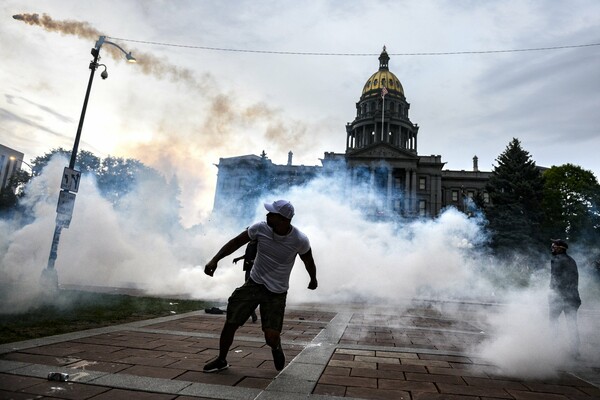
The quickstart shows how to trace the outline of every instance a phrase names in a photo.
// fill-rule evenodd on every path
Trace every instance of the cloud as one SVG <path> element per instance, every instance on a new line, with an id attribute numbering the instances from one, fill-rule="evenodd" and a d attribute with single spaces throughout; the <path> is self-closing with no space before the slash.
<path id="1" fill-rule="evenodd" d="M 19 125 L 24 125 L 31 128 L 49 133 L 55 136 L 62 138 L 67 138 L 67 136 L 48 128 L 42 124 L 34 121 L 23 116 L 17 114 L 4 108 L 0 108 L 0 120 L 4 123 L 10 124 L 11 123 Z"/>
<path id="2" fill-rule="evenodd" d="M 49 107 L 44 105 L 25 98 L 21 96 L 16 96 L 5 94 L 6 99 L 8 104 L 14 105 L 15 106 L 19 106 L 18 101 L 14 100 L 20 100 L 36 107 L 40 110 L 50 115 L 55 118 L 60 122 L 67 123 L 71 123 L 75 121 L 72 118 L 60 113 Z"/>

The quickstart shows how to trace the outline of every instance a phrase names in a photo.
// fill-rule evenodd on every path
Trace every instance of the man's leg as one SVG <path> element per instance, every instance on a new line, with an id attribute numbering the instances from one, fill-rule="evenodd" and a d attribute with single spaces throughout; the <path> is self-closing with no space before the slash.
<path id="1" fill-rule="evenodd" d="M 281 347 L 280 332 L 277 331 L 273 329 L 265 328 L 264 331 L 264 335 L 266 344 L 273 349 L 273 348 L 277 348 Z"/>
<path id="2" fill-rule="evenodd" d="M 554 340 L 558 339 L 559 333 L 558 319 L 562 311 L 562 303 L 554 299 L 549 301 L 549 321 L 550 329 Z"/>
<path id="3" fill-rule="evenodd" d="M 254 285 L 251 281 L 247 281 L 244 285 L 236 289 L 229 298 L 228 301 L 226 321 L 221 332 L 219 344 L 219 354 L 217 358 L 211 361 L 204 366 L 204 372 L 217 372 L 225 369 L 229 367 L 226 359 L 229 350 L 233 342 L 236 331 L 249 317 L 251 312 L 256 306 L 256 301 L 253 299 Z"/>
<path id="4" fill-rule="evenodd" d="M 281 346 L 280 332 L 273 329 L 265 328 L 264 331 L 265 340 L 267 345 L 271 347 L 274 363 L 276 370 L 280 371 L 284 368 L 285 364 L 285 356 Z"/>
<path id="5" fill-rule="evenodd" d="M 275 293 L 270 291 L 263 285 L 256 284 L 257 292 L 257 297 L 259 300 L 262 330 L 263 330 L 266 344 L 271 347 L 275 368 L 279 371 L 283 369 L 285 365 L 285 356 L 281 347 L 280 334 L 282 330 L 287 296 L 287 292 L 281 293 Z"/>
<path id="6" fill-rule="evenodd" d="M 230 367 L 226 359 L 230 347 L 231 347 L 238 325 L 232 324 L 226 322 L 223 327 L 220 337 L 219 348 L 219 353 L 218 357 L 205 364 L 203 370 L 205 373 L 209 373 L 218 372 Z"/>
<path id="7" fill-rule="evenodd" d="M 258 320 L 257 315 L 255 310 L 256 309 L 252 310 L 251 317 L 253 323 L 254 323 Z M 245 279 L 247 282 L 250 277 L 251 269 L 246 269 L 245 272 Z"/>
<path id="8" fill-rule="evenodd" d="M 577 307 L 566 307 L 565 310 L 565 316 L 568 332 L 569 330 L 569 340 L 570 348 L 572 355 L 576 357 L 579 356 L 579 351 L 580 341 L 578 329 L 577 318 Z"/>
<path id="9" fill-rule="evenodd" d="M 285 365 L 285 356 L 281 346 L 280 334 L 283 327 L 285 308 L 287 293 L 276 294 L 266 291 L 260 306 L 261 318 L 265 341 L 269 347 L 271 347 L 275 368 L 279 371 L 283 369 Z"/>
<path id="10" fill-rule="evenodd" d="M 226 322 L 223 327 L 220 337 L 219 350 L 219 359 L 226 360 L 228 352 L 232 344 L 234 339 L 235 333 L 239 326 L 232 324 Z"/>

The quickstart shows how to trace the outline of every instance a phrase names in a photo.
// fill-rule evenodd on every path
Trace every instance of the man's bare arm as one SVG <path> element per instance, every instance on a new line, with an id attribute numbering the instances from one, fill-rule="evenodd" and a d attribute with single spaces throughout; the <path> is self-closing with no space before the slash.
<path id="1" fill-rule="evenodd" d="M 300 255 L 300 257 L 303 262 L 308 273 L 310 277 L 310 281 L 307 289 L 315 290 L 318 286 L 316 275 L 316 266 L 312 254 L 312 249 L 309 249 L 309 251 L 305 253 Z"/>
<path id="2" fill-rule="evenodd" d="M 250 238 L 248 234 L 247 229 L 232 239 L 223 246 L 218 252 L 206 265 L 204 271 L 206 275 L 212 276 L 217 267 L 218 262 L 223 258 L 231 254 L 250 241 Z"/>

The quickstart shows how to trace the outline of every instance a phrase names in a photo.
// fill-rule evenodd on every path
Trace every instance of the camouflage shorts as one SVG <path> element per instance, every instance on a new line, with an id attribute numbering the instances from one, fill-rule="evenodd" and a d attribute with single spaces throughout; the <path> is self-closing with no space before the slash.
<path id="1" fill-rule="evenodd" d="M 263 332 L 266 329 L 272 329 L 281 332 L 283 326 L 283 322 L 287 296 L 287 292 L 279 294 L 269 291 L 264 285 L 256 283 L 249 278 L 245 284 L 234 291 L 228 300 L 227 313 L 227 323 L 242 326 L 250 317 L 252 312 L 260 305 L 260 315 Z"/>

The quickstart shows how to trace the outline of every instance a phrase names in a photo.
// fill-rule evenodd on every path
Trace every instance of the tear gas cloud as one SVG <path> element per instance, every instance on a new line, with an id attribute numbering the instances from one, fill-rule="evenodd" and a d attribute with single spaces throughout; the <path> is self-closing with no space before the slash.
<path id="1" fill-rule="evenodd" d="M 264 194 L 264 201 L 280 198 L 290 199 L 297 208 L 293 223 L 309 236 L 318 270 L 319 288 L 315 291 L 307 291 L 308 277 L 299 259 L 291 277 L 289 303 L 312 302 L 335 304 L 359 301 L 364 304 L 402 305 L 412 298 L 494 301 L 506 304 L 500 312 L 476 316 L 487 328 L 488 338 L 472 351 L 506 370 L 526 376 L 548 376 L 569 362 L 567 352 L 548 338 L 546 315 L 548 276 L 548 257 L 539 260 L 541 268 L 526 288 L 518 289 L 505 282 L 510 276 L 497 272 L 510 270 L 512 266 L 488 255 L 485 250 L 484 219 L 470 218 L 454 209 L 448 209 L 438 218 L 412 221 L 374 222 L 346 203 L 348 195 L 340 185 L 344 177 L 319 177 L 305 186 L 293 188 L 289 192 Z M 143 181 L 115 208 L 100 195 L 93 178 L 84 175 L 78 194 L 71 226 L 62 233 L 56 265 L 60 283 L 86 286 L 135 287 L 156 295 L 175 295 L 224 302 L 234 288 L 242 284 L 244 275 L 240 265 L 231 264 L 232 258 L 243 253 L 243 249 L 222 260 L 213 279 L 203 274 L 203 266 L 221 246 L 247 226 L 247 221 L 232 221 L 214 214 L 198 225 L 183 230 L 180 225 L 170 197 L 152 181 Z M 57 155 L 27 186 L 23 205 L 31 208 L 35 218 L 23 227 L 13 220 L 0 220 L 0 281 L 36 287 L 41 271 L 46 266 L 54 225 L 55 211 L 62 171 L 68 160 Z M 599 328 L 597 318 L 586 318 L 580 322 L 582 353 L 589 359 L 600 361 L 599 346 L 592 339 Z M 26 301 L 36 297 L 31 289 L 16 294 L 4 310 L 22 311 L 31 304 Z M 586 276 L 581 274 L 583 312 L 594 312 L 598 292 L 586 289 Z M 374 194 L 355 188 L 352 193 L 353 204 L 365 204 Z M 263 220 L 265 212 L 261 202 L 256 206 L 253 221 Z"/>

